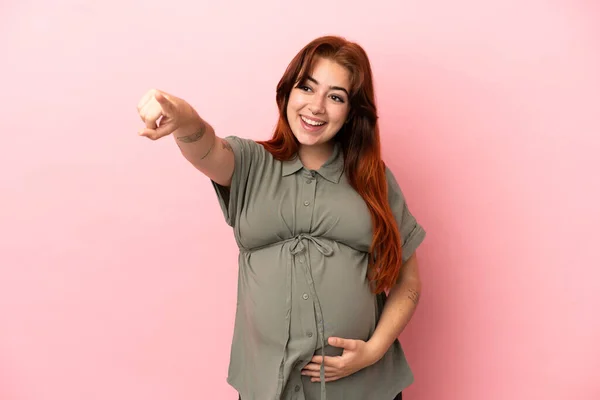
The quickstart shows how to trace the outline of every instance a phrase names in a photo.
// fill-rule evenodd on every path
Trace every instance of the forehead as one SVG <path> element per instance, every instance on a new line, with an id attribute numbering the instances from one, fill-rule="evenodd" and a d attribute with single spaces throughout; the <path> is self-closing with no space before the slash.
<path id="1" fill-rule="evenodd" d="M 309 76 L 315 79 L 320 85 L 337 86 L 349 89 L 350 85 L 350 72 L 347 68 L 332 60 L 320 57 L 315 57 L 309 71 Z"/>

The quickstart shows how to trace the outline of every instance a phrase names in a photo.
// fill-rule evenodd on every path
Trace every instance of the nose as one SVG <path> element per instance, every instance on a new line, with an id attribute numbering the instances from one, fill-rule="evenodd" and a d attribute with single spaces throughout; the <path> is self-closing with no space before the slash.
<path id="1" fill-rule="evenodd" d="M 318 95 L 315 96 L 314 95 L 312 101 L 309 106 L 310 107 L 308 107 L 312 114 L 314 115 L 321 114 L 325 112 L 324 105 L 324 100 L 325 100 L 322 96 Z"/>

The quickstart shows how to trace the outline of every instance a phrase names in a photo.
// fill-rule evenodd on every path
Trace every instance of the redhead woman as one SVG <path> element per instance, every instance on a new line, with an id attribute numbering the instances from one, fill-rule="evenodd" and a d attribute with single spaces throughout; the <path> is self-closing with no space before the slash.
<path id="1" fill-rule="evenodd" d="M 185 159 L 210 179 L 227 224 L 231 227 L 239 249 L 238 298 L 227 382 L 238 391 L 241 400 L 400 400 L 403 390 L 413 382 L 413 376 L 398 337 L 409 322 L 418 304 L 421 289 L 416 250 L 425 237 L 425 231 L 412 215 L 397 181 L 381 157 L 378 121 L 370 62 L 362 47 L 341 37 L 325 36 L 308 43 L 291 61 L 277 86 L 276 99 L 279 110 L 279 120 L 270 140 L 260 142 L 236 136 L 220 136 L 185 100 L 159 90 L 151 90 L 139 101 L 138 112 L 146 126 L 138 134 L 153 140 L 172 135 Z"/>

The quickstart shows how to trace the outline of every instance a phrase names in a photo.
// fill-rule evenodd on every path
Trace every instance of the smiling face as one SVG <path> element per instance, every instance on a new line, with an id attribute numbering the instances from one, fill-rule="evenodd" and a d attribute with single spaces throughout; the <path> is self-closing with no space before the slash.
<path id="1" fill-rule="evenodd" d="M 290 94 L 287 106 L 287 117 L 291 130 L 301 146 L 317 146 L 326 145 L 338 132 L 342 127 L 348 116 L 349 108 L 350 73 L 346 68 L 328 59 L 316 57 L 313 64 L 313 68 L 307 79 L 296 84 Z"/>

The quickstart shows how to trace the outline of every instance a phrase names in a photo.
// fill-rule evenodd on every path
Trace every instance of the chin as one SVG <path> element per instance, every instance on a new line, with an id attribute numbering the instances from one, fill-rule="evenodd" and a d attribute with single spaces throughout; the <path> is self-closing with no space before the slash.
<path id="1" fill-rule="evenodd" d="M 292 126 L 292 132 L 296 139 L 301 145 L 306 146 L 319 146 L 324 144 L 330 141 L 336 135 L 331 133 L 331 127 L 320 132 L 309 132 L 305 130 L 300 126 Z"/>
<path id="2" fill-rule="evenodd" d="M 323 143 L 322 137 L 320 136 L 311 135 L 303 132 L 298 133 L 294 131 L 294 135 L 300 144 L 304 146 L 311 146 L 318 145 Z"/>

